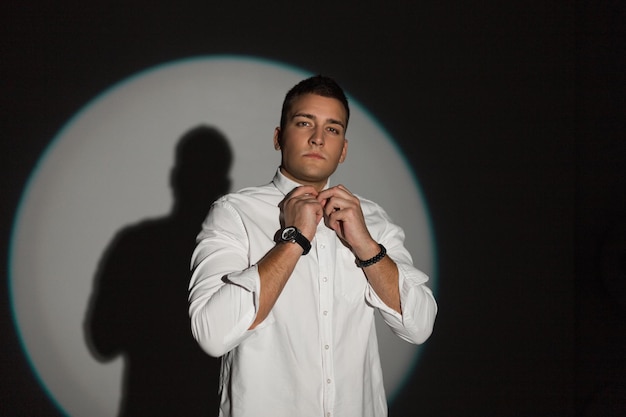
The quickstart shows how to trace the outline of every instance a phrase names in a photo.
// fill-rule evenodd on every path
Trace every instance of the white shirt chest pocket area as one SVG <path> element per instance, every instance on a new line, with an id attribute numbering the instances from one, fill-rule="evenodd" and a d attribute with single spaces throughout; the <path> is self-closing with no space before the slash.
<path id="1" fill-rule="evenodd" d="M 367 280 L 363 271 L 356 266 L 354 256 L 350 250 L 341 250 L 338 256 L 335 274 L 335 291 L 338 296 L 347 301 L 352 303 L 365 302 L 365 293 L 367 285 Z"/>

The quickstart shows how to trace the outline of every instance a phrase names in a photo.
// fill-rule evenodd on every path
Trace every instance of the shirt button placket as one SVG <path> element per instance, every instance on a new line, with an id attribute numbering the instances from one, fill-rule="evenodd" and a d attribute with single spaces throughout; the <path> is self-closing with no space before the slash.
<path id="1" fill-rule="evenodd" d="M 329 277 L 329 270 L 332 266 L 331 258 L 328 250 L 328 246 L 323 239 L 318 239 L 318 249 L 320 289 L 320 309 L 321 317 L 320 324 L 321 328 L 322 366 L 323 374 L 325 379 L 324 398 L 324 410 L 326 416 L 330 416 L 333 406 L 334 401 L 333 372 L 332 351 L 331 347 L 332 343 L 332 333 L 331 312 L 333 296 L 333 286 Z"/>

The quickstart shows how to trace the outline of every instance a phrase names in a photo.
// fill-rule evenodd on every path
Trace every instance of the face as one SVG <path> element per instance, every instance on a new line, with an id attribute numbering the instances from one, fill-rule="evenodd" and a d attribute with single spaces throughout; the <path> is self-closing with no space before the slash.
<path id="1" fill-rule="evenodd" d="M 323 188 L 330 176 L 345 159 L 347 150 L 347 141 L 345 137 L 346 123 L 346 112 L 341 102 L 336 99 L 312 94 L 306 94 L 295 100 L 289 113 L 283 129 L 276 128 L 274 136 L 274 145 L 276 149 L 281 151 L 282 158 L 281 169 L 282 173 L 289 178 L 303 185 L 314 185 L 319 191 Z"/>

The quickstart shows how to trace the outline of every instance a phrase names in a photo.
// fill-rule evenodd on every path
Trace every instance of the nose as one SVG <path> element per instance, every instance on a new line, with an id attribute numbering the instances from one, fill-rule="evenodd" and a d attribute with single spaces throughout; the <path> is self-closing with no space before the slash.
<path id="1" fill-rule="evenodd" d="M 313 131 L 309 140 L 311 144 L 319 146 L 323 146 L 325 141 L 323 127 L 316 127 Z"/>

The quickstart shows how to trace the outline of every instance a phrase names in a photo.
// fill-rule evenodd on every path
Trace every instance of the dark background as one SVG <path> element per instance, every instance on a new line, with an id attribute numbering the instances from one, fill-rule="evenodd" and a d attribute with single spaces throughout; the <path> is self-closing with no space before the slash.
<path id="1" fill-rule="evenodd" d="M 155 65 L 199 55 L 242 54 L 271 59 L 338 78 L 348 92 L 376 116 L 400 146 L 420 180 L 431 213 L 438 246 L 438 297 L 440 311 L 434 334 L 425 347 L 417 369 L 389 411 L 392 416 L 602 416 L 626 414 L 626 263 L 625 252 L 626 196 L 625 171 L 626 60 L 625 5 L 620 1 L 488 2 L 196 2 L 25 2 L 7 1 L 0 6 L 1 196 L 2 263 L 5 278 L 11 226 L 23 187 L 49 141 L 76 111 L 112 84 Z M 2 416 L 56 416 L 60 415 L 40 388 L 23 355 L 13 325 L 6 281 L 2 287 L 0 409 Z"/>

